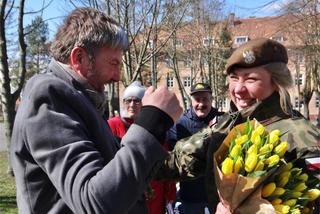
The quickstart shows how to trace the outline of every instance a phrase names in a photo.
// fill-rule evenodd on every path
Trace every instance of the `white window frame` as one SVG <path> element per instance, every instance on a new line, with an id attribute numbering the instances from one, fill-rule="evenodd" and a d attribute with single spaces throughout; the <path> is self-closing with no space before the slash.
<path id="1" fill-rule="evenodd" d="M 225 108 L 226 106 L 226 98 L 223 98 L 223 100 L 219 99 L 218 102 L 218 106 L 222 108 Z"/>
<path id="2" fill-rule="evenodd" d="M 167 78 L 167 87 L 170 88 L 174 87 L 174 78 L 173 77 L 168 75 Z"/>
<path id="3" fill-rule="evenodd" d="M 278 42 L 283 42 L 284 40 L 284 36 L 280 35 L 273 35 L 275 36 L 271 36 L 270 39 L 271 39 Z"/>
<path id="4" fill-rule="evenodd" d="M 148 43 L 147 48 L 149 49 L 153 49 L 154 45 L 153 41 L 151 39 Z"/>
<path id="5" fill-rule="evenodd" d="M 301 99 L 299 104 L 299 98 L 297 97 L 295 97 L 295 104 L 294 105 L 296 109 L 301 108 L 302 108 L 303 104 L 303 102 L 301 102 Z"/>
<path id="6" fill-rule="evenodd" d="M 300 85 L 300 87 L 303 83 L 303 74 L 299 74 L 299 78 L 296 74 L 295 77 L 295 85 Z"/>
<path id="7" fill-rule="evenodd" d="M 214 43 L 214 39 L 211 37 L 205 37 L 205 39 L 204 37 L 202 41 L 203 45 L 203 46 L 207 47 L 213 45 Z"/>
<path id="8" fill-rule="evenodd" d="M 183 40 L 179 39 L 177 39 L 176 42 L 176 47 L 183 47 Z"/>
<path id="9" fill-rule="evenodd" d="M 191 77 L 189 76 L 185 76 L 184 78 L 183 76 L 183 81 L 184 87 L 191 87 Z"/>
<path id="10" fill-rule="evenodd" d="M 190 68 L 192 64 L 192 63 L 191 59 L 188 59 L 184 60 L 184 67 L 186 68 Z"/>
<path id="11" fill-rule="evenodd" d="M 235 40 L 235 44 L 239 44 L 237 45 L 243 44 L 249 41 L 249 37 L 247 36 L 236 36 L 234 42 Z M 243 40 L 244 41 L 239 41 L 239 40 Z"/>

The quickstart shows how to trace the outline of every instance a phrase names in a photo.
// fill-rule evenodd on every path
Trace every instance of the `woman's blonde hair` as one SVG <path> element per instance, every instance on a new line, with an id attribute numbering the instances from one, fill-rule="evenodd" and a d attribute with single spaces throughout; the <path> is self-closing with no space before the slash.
<path id="1" fill-rule="evenodd" d="M 272 83 L 276 86 L 276 90 L 277 90 L 280 96 L 280 104 L 283 111 L 289 115 L 293 114 L 292 113 L 292 108 L 290 96 L 288 90 L 293 84 L 293 81 L 291 73 L 289 69 L 288 68 L 286 63 L 278 62 L 273 62 L 275 63 L 270 63 L 262 66 L 271 74 Z"/>

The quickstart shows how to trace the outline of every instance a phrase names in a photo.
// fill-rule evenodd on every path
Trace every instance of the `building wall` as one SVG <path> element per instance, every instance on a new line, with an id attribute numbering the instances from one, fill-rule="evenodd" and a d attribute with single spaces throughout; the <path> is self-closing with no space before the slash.
<path id="1" fill-rule="evenodd" d="M 292 30 L 288 30 L 288 26 L 294 18 L 290 16 L 268 17 L 256 18 L 236 19 L 232 15 L 228 20 L 228 26 L 231 37 L 232 48 L 234 49 L 241 45 L 236 42 L 245 40 L 245 42 L 253 39 L 262 37 L 274 39 L 280 42 L 287 47 L 289 55 L 289 61 L 288 65 L 294 81 L 296 78 L 297 67 L 295 63 L 300 55 L 292 52 L 296 49 L 294 48 L 302 45 L 301 41 Z M 170 83 L 173 83 L 168 88 L 176 94 L 182 106 L 182 100 L 178 86 L 178 82 L 175 78 L 172 67 L 169 62 L 164 59 L 159 60 L 157 67 L 159 80 L 158 82 L 158 86 L 166 86 Z M 200 41 L 201 46 L 201 36 L 193 34 L 196 30 L 192 30 L 192 26 L 186 24 L 184 28 L 188 30 L 178 32 L 178 37 L 180 34 L 181 45 L 179 50 L 189 50 L 195 46 L 195 41 Z M 309 112 L 310 120 L 315 121 L 318 115 L 320 106 L 320 97 L 314 93 L 309 104 Z M 178 66 L 179 68 L 181 81 L 184 83 L 183 78 L 187 76 L 191 76 L 191 69 L 185 62 L 187 58 L 181 57 Z M 291 100 L 294 108 L 298 110 L 303 114 L 304 110 L 303 104 L 299 110 L 299 108 L 296 104 L 296 100 L 298 96 L 298 88 L 296 84 L 290 90 Z M 301 91 L 302 90 L 305 78 L 305 63 L 303 57 L 298 60 L 299 64 L 298 68 L 302 79 Z M 199 69 L 197 67 L 195 78 L 191 80 L 191 83 L 202 82 L 202 80 Z M 219 108 L 225 111 L 229 108 L 228 104 L 230 100 L 226 99 Z M 190 92 L 190 84 L 183 87 L 188 95 Z M 216 32 L 212 32 L 212 38 L 216 38 Z M 209 35 L 202 35 L 203 39 Z M 172 82 L 167 79 L 173 77 Z M 216 30 L 222 28 L 220 27 L 216 28 Z M 120 86 L 120 92 L 121 90 L 122 86 Z M 212 104 L 216 107 L 215 103 Z"/>

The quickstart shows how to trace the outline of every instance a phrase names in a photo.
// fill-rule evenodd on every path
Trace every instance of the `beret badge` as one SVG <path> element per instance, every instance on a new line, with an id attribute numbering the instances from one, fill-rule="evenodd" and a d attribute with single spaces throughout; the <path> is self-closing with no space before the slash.
<path id="1" fill-rule="evenodd" d="M 244 59 L 244 62 L 247 64 L 251 64 L 255 62 L 256 58 L 253 51 L 251 50 L 244 50 L 242 54 Z"/>

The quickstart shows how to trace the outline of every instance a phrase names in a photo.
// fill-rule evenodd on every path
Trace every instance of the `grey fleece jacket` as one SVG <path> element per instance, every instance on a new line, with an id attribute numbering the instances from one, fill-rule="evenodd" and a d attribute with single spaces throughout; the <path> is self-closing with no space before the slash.
<path id="1" fill-rule="evenodd" d="M 19 213 L 110 213 L 114 214 L 121 213 L 148 213 L 143 195 L 152 173 L 163 161 L 167 155 L 156 137 L 140 125 L 133 124 L 122 140 L 122 148 L 118 148 L 116 140 L 107 124 L 98 112 L 79 82 L 75 81 L 58 63 L 53 60 L 49 66 L 49 73 L 37 75 L 28 81 L 15 120 L 11 146 L 11 160 L 15 175 L 17 187 L 17 197 Z"/>

